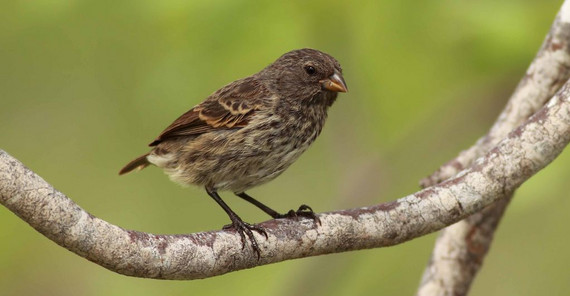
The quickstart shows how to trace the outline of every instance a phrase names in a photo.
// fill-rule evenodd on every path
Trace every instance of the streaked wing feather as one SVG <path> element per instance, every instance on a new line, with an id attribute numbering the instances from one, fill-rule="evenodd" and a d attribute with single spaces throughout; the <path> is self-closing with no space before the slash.
<path id="1" fill-rule="evenodd" d="M 183 136 L 197 135 L 216 130 L 223 129 L 241 128 L 247 125 L 250 119 L 261 106 L 261 100 L 270 96 L 270 94 L 265 87 L 252 77 L 248 77 L 234 82 L 217 91 L 200 104 L 196 106 L 178 118 L 159 135 L 149 146 L 156 146 L 161 142 L 168 139 Z"/>

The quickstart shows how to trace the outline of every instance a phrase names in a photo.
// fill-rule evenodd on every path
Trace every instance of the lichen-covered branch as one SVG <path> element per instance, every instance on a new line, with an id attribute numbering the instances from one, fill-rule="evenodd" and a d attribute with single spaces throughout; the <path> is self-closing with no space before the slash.
<path id="1" fill-rule="evenodd" d="M 566 0 L 563 5 L 535 58 L 527 70 L 526 74 L 520 82 L 503 110 L 487 135 L 478 140 L 476 144 L 461 153 L 454 159 L 446 163 L 430 176 L 421 181 L 420 185 L 425 188 L 441 182 L 455 175 L 462 170 L 469 167 L 475 159 L 485 154 L 510 132 L 514 128 L 526 120 L 546 103 L 554 94 L 570 77 L 570 2 Z"/>
<path id="2" fill-rule="evenodd" d="M 435 173 L 421 181 L 421 185 L 425 187 L 438 183 L 452 176 L 472 164 L 475 159 L 485 154 L 516 126 L 523 122 L 541 107 L 559 88 L 563 82 L 570 78 L 570 1 L 565 1 L 539 51 L 502 112 L 487 135 L 480 139 L 474 146 L 462 152 L 454 159 L 445 164 Z M 465 295 L 478 271 L 489 248 L 496 228 L 511 198 L 510 195 L 506 200 L 495 204 L 481 212 L 443 230 L 437 241 L 429 263 L 424 273 L 418 295 Z"/>
<path id="3" fill-rule="evenodd" d="M 444 229 L 437 239 L 428 264 L 422 278 L 418 292 L 420 296 L 447 295 L 467 295 L 472 282 L 480 268 L 493 240 L 495 231 L 502 216 L 512 197 L 512 193 L 508 193 L 505 198 L 498 201 L 481 211 L 463 220 Z"/>
<path id="4" fill-rule="evenodd" d="M 0 151 L 0 202 L 41 233 L 62 246 L 92 261 L 118 273 L 132 276 L 165 279 L 193 279 L 209 277 L 247 268 L 291 259 L 346 251 L 395 245 L 443 228 L 479 211 L 493 203 L 503 199 L 530 177 L 552 161 L 570 141 L 570 85 L 566 84 L 552 100 L 526 122 L 513 131 L 484 157 L 477 160 L 475 165 L 445 182 L 391 202 L 368 207 L 319 214 L 322 225 L 316 225 L 310 220 L 277 219 L 260 224 L 267 229 L 268 239 L 256 234 L 261 250 L 261 259 L 249 248 L 242 249 L 239 234 L 229 230 L 225 230 L 179 235 L 157 235 L 123 229 L 92 216 L 4 151 Z"/>

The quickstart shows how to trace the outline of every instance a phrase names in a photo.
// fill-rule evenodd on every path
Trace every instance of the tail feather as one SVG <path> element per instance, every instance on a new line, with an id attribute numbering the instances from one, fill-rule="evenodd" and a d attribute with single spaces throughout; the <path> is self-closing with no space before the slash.
<path id="1" fill-rule="evenodd" d="M 122 175 L 127 173 L 135 169 L 137 169 L 141 170 L 150 165 L 150 163 L 147 159 L 147 156 L 150 154 L 148 153 L 145 154 L 133 160 L 126 165 L 120 170 L 119 175 Z"/>

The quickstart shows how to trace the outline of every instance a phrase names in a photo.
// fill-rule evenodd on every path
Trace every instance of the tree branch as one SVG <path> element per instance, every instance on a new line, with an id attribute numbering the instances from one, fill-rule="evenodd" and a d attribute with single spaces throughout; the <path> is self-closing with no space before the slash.
<path id="1" fill-rule="evenodd" d="M 429 262 L 424 272 L 417 295 L 467 295 L 472 282 L 480 268 L 493 240 L 495 230 L 502 216 L 512 197 L 513 193 L 507 194 L 505 198 L 496 202 L 482 211 L 444 229 L 437 239 Z"/>
<path id="2" fill-rule="evenodd" d="M 438 230 L 477 212 L 489 205 L 506 197 L 526 180 L 553 160 L 570 141 L 570 86 L 568 82 L 551 101 L 525 123 L 513 131 L 484 157 L 477 160 L 475 165 L 455 177 L 437 185 L 388 203 L 366 207 L 319 214 L 322 224 L 316 227 L 311 220 L 294 221 L 287 219 L 272 220 L 259 224 L 267 229 L 268 239 L 256 234 L 261 250 L 261 260 L 248 248 L 242 250 L 239 234 L 229 230 L 223 230 L 181 235 L 156 235 L 123 229 L 92 216 L 8 154 L 0 150 L 0 202 L 41 233 L 60 245 L 81 256 L 115 272 L 131 276 L 164 279 L 193 279 L 209 277 L 256 266 L 297 258 L 354 250 L 395 245 Z"/>
<path id="3" fill-rule="evenodd" d="M 485 154 L 510 132 L 541 108 L 570 77 L 570 2 L 566 0 L 563 5 L 535 58 L 527 70 L 526 74 L 520 82 L 503 110 L 487 135 L 479 139 L 476 144 L 461 153 L 455 158 L 443 165 L 435 172 L 421 181 L 420 185 L 425 188 L 439 183 L 455 175 L 462 170 L 471 166 L 475 159 Z"/>
<path id="4" fill-rule="evenodd" d="M 544 104 L 559 88 L 563 82 L 570 78 L 570 1 L 565 1 L 535 58 L 502 112 L 487 135 L 482 138 L 473 146 L 467 150 L 462 152 L 454 159 L 445 164 L 432 175 L 421 181 L 421 185 L 425 187 L 435 184 L 454 175 L 464 168 L 470 166 L 476 158 L 485 154 L 515 127 L 524 121 Z M 429 263 L 424 273 L 420 287 L 417 295 L 466 295 L 490 247 L 497 226 L 512 196 L 510 196 L 504 200 L 495 204 L 481 212 L 443 230 L 437 241 Z"/>

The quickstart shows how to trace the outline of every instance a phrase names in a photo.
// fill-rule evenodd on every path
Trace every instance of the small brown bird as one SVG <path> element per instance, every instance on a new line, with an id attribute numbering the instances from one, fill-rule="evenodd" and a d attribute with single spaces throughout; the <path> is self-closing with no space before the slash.
<path id="1" fill-rule="evenodd" d="M 249 189 L 274 179 L 292 164 L 310 145 L 320 133 L 327 116 L 327 110 L 334 102 L 338 93 L 347 91 L 340 64 L 330 55 L 314 49 L 302 49 L 288 52 L 256 74 L 233 82 L 221 88 L 177 119 L 169 126 L 150 144 L 152 150 L 127 164 L 118 174 L 122 174 L 153 164 L 163 169 L 171 180 L 186 185 L 191 184 L 205 187 L 206 192 L 225 210 L 232 222 L 227 228 L 234 228 L 240 235 L 245 247 L 245 234 L 249 237 L 253 248 L 259 258 L 260 250 L 251 230 L 267 235 L 263 228 L 246 223 L 219 197 L 218 191 L 228 190 L 259 208 L 274 218 L 305 216 L 318 220 L 309 206 L 303 205 L 296 211 L 291 210 L 286 214 L 280 214 L 244 193 Z"/>

